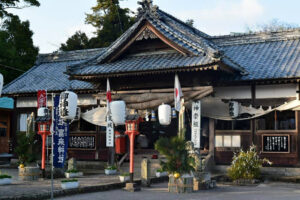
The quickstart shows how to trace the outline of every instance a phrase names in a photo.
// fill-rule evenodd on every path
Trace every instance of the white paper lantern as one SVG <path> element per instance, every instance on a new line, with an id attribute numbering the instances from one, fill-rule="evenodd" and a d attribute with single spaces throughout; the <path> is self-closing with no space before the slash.
<path id="1" fill-rule="evenodd" d="M 0 72 L 0 97 L 2 93 L 3 83 L 4 81 L 3 76 Z"/>
<path id="2" fill-rule="evenodd" d="M 163 104 L 158 107 L 158 113 L 159 121 L 161 125 L 169 125 L 171 122 L 171 106 L 166 104 Z"/>
<path id="3" fill-rule="evenodd" d="M 112 121 L 113 121 L 115 125 L 123 125 L 125 124 L 126 112 L 126 105 L 124 101 L 114 101 L 110 103 L 111 114 L 112 116 Z"/>
<path id="4" fill-rule="evenodd" d="M 59 109 L 59 114 L 62 119 L 67 120 L 71 120 L 75 118 L 76 117 L 77 101 L 78 97 L 76 96 L 78 95 L 73 92 L 69 91 L 65 91 L 60 94 Z"/>
<path id="5" fill-rule="evenodd" d="M 49 109 L 46 107 L 42 107 L 38 109 L 37 116 L 40 117 L 44 117 L 49 115 Z"/>

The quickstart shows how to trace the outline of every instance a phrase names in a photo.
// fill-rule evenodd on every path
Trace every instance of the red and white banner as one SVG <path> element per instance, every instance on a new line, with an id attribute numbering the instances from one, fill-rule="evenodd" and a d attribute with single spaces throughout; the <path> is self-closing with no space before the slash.
<path id="1" fill-rule="evenodd" d="M 106 135 L 106 146 L 109 147 L 114 147 L 114 127 L 113 122 L 111 118 L 110 108 L 110 104 L 112 100 L 111 95 L 111 93 L 109 79 L 107 79 L 107 91 L 106 95 L 107 103 L 107 113 L 106 120 L 107 118 Z"/>
<path id="2" fill-rule="evenodd" d="M 175 76 L 174 92 L 174 106 L 177 111 L 179 111 L 181 107 L 180 102 L 180 98 L 183 96 L 179 80 L 177 73 Z"/>
<path id="3" fill-rule="evenodd" d="M 107 111 L 110 111 L 110 102 L 112 101 L 111 94 L 110 83 L 108 78 L 107 81 L 107 91 L 106 95 L 107 103 Z"/>
<path id="4" fill-rule="evenodd" d="M 37 108 L 44 107 L 48 106 L 47 105 L 47 94 L 46 90 L 38 90 L 37 97 Z"/>

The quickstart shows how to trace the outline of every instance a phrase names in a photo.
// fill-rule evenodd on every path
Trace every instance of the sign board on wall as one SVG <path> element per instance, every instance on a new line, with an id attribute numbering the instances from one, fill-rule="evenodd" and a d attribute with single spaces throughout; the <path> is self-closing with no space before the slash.
<path id="1" fill-rule="evenodd" d="M 96 140 L 96 136 L 94 135 L 70 135 L 69 138 L 69 149 L 78 149 L 95 150 L 96 148 L 95 142 Z"/>
<path id="2" fill-rule="evenodd" d="M 289 153 L 290 151 L 290 135 L 262 135 L 262 149 L 263 153 Z"/>
<path id="3" fill-rule="evenodd" d="M 201 102 L 199 101 L 197 101 L 192 103 L 192 135 L 191 139 L 194 145 L 194 148 L 200 148 L 201 130 Z"/>

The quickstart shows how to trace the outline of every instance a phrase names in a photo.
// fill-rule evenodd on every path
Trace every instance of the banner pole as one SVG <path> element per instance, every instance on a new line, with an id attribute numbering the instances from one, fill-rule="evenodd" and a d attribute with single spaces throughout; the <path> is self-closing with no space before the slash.
<path id="1" fill-rule="evenodd" d="M 50 139 L 52 139 L 51 150 L 51 200 L 53 200 L 53 191 L 54 187 L 53 180 L 53 171 L 54 167 L 53 165 L 53 161 L 54 149 L 53 151 L 54 145 L 53 146 L 54 142 L 54 132 L 53 128 L 54 129 L 53 125 L 55 124 L 53 123 L 54 117 L 54 95 L 52 92 L 52 126 L 51 130 L 52 134 L 52 138 Z"/>

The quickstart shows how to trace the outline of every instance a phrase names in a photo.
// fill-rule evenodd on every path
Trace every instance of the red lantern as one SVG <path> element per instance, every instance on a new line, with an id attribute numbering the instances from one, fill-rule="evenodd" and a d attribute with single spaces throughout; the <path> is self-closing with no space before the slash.
<path id="1" fill-rule="evenodd" d="M 142 118 L 141 118 L 136 115 L 132 115 L 127 117 L 128 119 L 125 123 L 126 129 L 125 133 L 129 136 L 130 142 L 130 182 L 133 183 L 134 165 L 134 142 L 135 136 L 139 134 L 139 130 L 138 132 L 139 127 L 139 123 L 143 121 Z"/>

